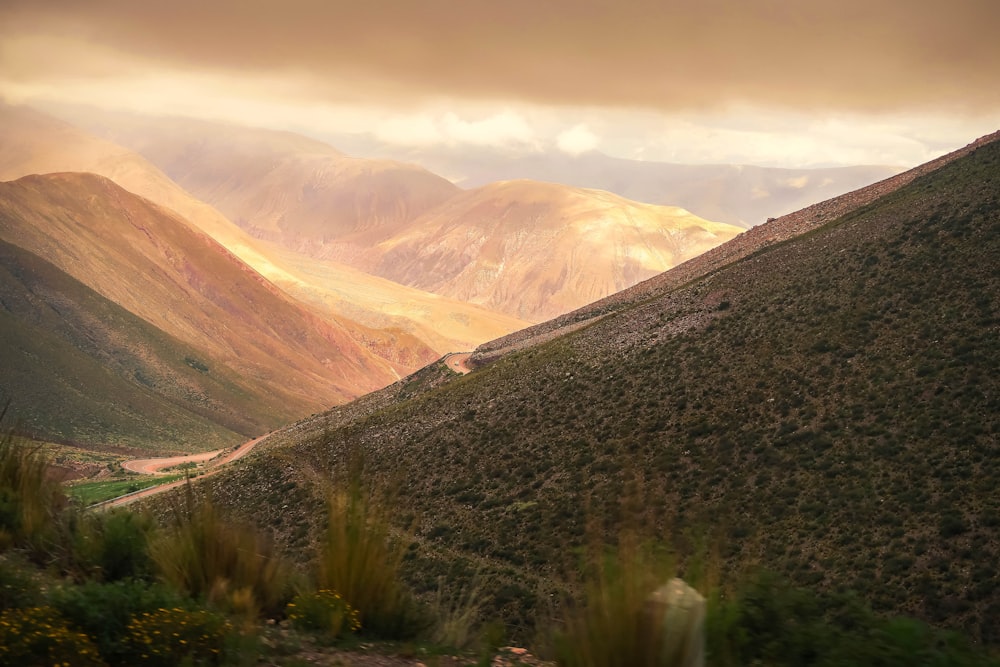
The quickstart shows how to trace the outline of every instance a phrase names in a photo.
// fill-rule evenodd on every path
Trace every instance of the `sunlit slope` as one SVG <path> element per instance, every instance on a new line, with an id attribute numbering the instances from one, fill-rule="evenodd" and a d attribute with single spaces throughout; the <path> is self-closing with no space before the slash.
<path id="1" fill-rule="evenodd" d="M 256 268 L 271 281 L 304 303 L 325 313 L 350 319 L 377 330 L 405 332 L 426 343 L 440 355 L 451 351 L 471 350 L 480 344 L 528 326 L 529 322 L 457 300 L 402 285 L 330 260 L 319 260 L 273 245 L 265 245 L 268 258 L 275 260 L 273 265 L 259 263 Z"/>
<path id="2" fill-rule="evenodd" d="M 175 214 L 127 191 L 101 176 L 85 174 L 56 174 L 26 178 L 0 185 L 0 237 L 42 257 L 112 301 L 170 335 L 217 358 L 259 387 L 272 404 L 285 406 L 286 413 L 308 411 L 348 399 L 388 383 L 396 377 L 388 363 L 359 345 L 343 327 L 315 316 L 248 267 L 211 238 L 193 229 Z"/>
<path id="3" fill-rule="evenodd" d="M 492 184 L 457 196 L 413 222 L 408 230 L 379 245 L 377 272 L 389 279 L 534 321 L 548 319 L 618 291 L 657 274 L 736 236 L 743 230 L 734 226 L 706 221 L 680 208 L 635 203 L 609 193 L 538 182 L 519 180 Z"/>

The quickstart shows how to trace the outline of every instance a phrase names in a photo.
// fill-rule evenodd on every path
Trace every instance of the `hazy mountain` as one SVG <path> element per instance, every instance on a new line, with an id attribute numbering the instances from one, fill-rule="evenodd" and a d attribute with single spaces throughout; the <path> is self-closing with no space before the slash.
<path id="1" fill-rule="evenodd" d="M 396 368 L 358 343 L 350 330 L 333 320 L 315 316 L 248 267 L 211 238 L 195 230 L 175 214 L 127 191 L 101 176 L 69 173 L 27 177 L 0 185 L 0 239 L 42 258 L 107 299 L 203 356 L 229 369 L 222 377 L 242 377 L 239 389 L 255 397 L 254 411 L 287 419 L 344 401 L 391 382 L 397 377 Z"/>
<path id="2" fill-rule="evenodd" d="M 162 118 L 79 109 L 65 112 L 80 125 L 140 153 L 188 191 L 213 206 L 252 235 L 316 257 L 344 259 L 355 263 L 359 252 L 403 230 L 412 219 L 461 191 L 454 184 L 420 167 L 389 160 L 346 157 L 329 145 L 291 133 L 180 118 Z"/>
<path id="3" fill-rule="evenodd" d="M 706 221 L 682 209 L 636 203 L 605 192 L 523 180 L 491 184 L 456 196 L 413 222 L 408 230 L 377 246 L 380 260 L 373 270 L 390 279 L 537 322 L 555 316 L 625 288 L 680 263 L 735 236 L 743 230 L 729 225 Z"/>
<path id="4" fill-rule="evenodd" d="M 623 524 L 641 525 L 677 549 L 683 563 L 696 560 L 724 579 L 750 567 L 778 570 L 798 584 L 858 592 L 882 612 L 907 612 L 996 644 L 1000 595 L 992 565 L 1000 556 L 1000 459 L 996 455 L 1000 430 L 1000 273 L 1000 132 L 948 157 L 886 182 L 764 225 L 689 263 L 579 312 L 482 350 L 480 369 L 460 379 L 441 365 L 428 367 L 403 382 L 295 426 L 266 443 L 253 461 L 205 483 L 231 508 L 273 528 L 290 544 L 313 525 L 313 506 L 323 487 L 312 484 L 360 449 L 369 475 L 376 480 L 406 480 L 397 490 L 402 522 L 418 528 L 406 569 L 418 590 L 432 590 L 445 561 L 452 576 L 477 572 L 477 586 L 494 597 L 490 603 L 521 627 L 545 610 L 563 572 L 575 571 L 588 528 L 614 533 Z M 296 502 L 271 491 L 296 483 Z"/>
<path id="5" fill-rule="evenodd" d="M 704 218 L 745 227 L 750 227 L 809 205 L 856 189 L 898 173 L 900 169 L 887 166 L 865 165 L 834 168 L 809 168 L 791 169 L 738 165 L 692 165 L 616 158 L 597 152 L 570 155 L 556 149 L 534 152 L 511 152 L 489 148 L 465 146 L 458 148 L 441 147 L 405 148 L 383 144 L 363 135 L 342 135 L 331 138 L 341 148 L 358 155 L 397 159 L 418 164 L 448 178 L 463 188 L 474 188 L 499 180 L 526 179 L 560 183 L 577 187 L 605 190 L 635 201 L 682 207 Z"/>
<path id="6" fill-rule="evenodd" d="M 356 339 L 401 367 L 413 369 L 448 351 L 462 350 L 525 326 L 526 322 L 432 294 L 394 286 L 387 281 L 365 275 L 339 263 L 313 261 L 254 238 L 228 220 L 222 213 L 188 193 L 148 160 L 137 153 L 32 109 L 0 105 L 0 179 L 13 179 L 27 174 L 66 171 L 85 171 L 101 174 L 130 190 L 178 212 L 195 227 L 207 233 L 264 276 L 310 304 L 323 316 L 357 321 Z M 211 165 L 224 169 L 212 151 L 222 152 L 239 173 L 252 175 L 253 168 L 262 166 L 265 172 L 274 160 L 289 156 L 337 156 L 331 147 L 293 134 L 251 130 L 178 120 L 176 132 L 188 131 L 175 142 L 161 142 L 159 154 L 169 165 L 181 162 L 196 170 Z M 113 113 L 110 118 L 121 120 L 119 132 L 126 138 L 136 142 L 144 135 L 134 116 Z M 180 156 L 200 146 L 207 165 Z M 213 137 L 206 127 L 226 135 L 231 142 Z"/>

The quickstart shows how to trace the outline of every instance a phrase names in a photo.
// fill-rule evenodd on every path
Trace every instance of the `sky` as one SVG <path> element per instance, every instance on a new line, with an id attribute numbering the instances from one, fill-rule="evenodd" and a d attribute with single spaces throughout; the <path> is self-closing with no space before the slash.
<path id="1" fill-rule="evenodd" d="M 1000 128 L 1000 2 L 992 0 L 402 0 L 173 0 L 167 3 L 130 0 L 5 0 L 0 5 L 0 98 L 12 104 L 72 103 L 151 113 L 187 115 L 297 131 L 319 136 L 366 132 L 388 145 L 411 147 L 478 147 L 513 152 L 556 150 L 572 155 L 595 150 L 620 157 L 688 163 L 733 163 L 791 167 L 860 164 L 915 165 Z"/>

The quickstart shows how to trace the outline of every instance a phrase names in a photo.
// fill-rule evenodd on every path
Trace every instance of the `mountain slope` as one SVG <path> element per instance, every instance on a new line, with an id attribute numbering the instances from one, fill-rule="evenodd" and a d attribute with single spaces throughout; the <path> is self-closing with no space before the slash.
<path id="1" fill-rule="evenodd" d="M 311 314 L 208 237 L 194 230 L 176 215 L 126 191 L 104 178 L 88 174 L 51 174 L 0 184 L 0 238 L 42 257 L 98 293 L 171 336 L 219 360 L 254 386 L 264 414 L 299 415 L 340 402 L 392 382 L 394 368 L 358 344 L 346 329 Z"/>
<path id="2" fill-rule="evenodd" d="M 379 245 L 377 252 L 382 256 L 374 272 L 396 281 L 534 321 L 547 319 L 626 288 L 734 237 L 743 230 L 727 225 L 706 221 L 680 208 L 643 205 L 603 192 L 528 181 L 511 181 L 492 184 L 457 196 L 414 221 L 408 230 Z"/>
<path id="3" fill-rule="evenodd" d="M 289 414 L 281 405 L 276 411 L 260 400 L 259 391 L 226 368 L 219 359 L 163 333 L 145 321 L 103 297 L 43 259 L 16 246 L 0 241 L 0 364 L 0 394 L 12 400 L 11 410 L 19 419 L 18 428 L 33 435 L 55 441 L 165 450 L 214 449 L 242 442 L 249 435 L 268 430 Z"/>
<path id="4" fill-rule="evenodd" d="M 963 630 L 985 642 L 1000 644 L 995 620 L 1000 614 L 1000 593 L 992 564 L 1000 558 L 1000 383 L 1000 273 L 1000 133 L 873 195 L 814 209 L 838 212 L 821 222 L 791 215 L 772 230 L 785 239 L 741 253 L 739 238 L 719 252 L 734 257 L 697 275 L 669 272 L 582 326 L 547 342 L 536 340 L 463 377 L 431 366 L 410 379 L 278 434 L 251 461 L 211 483 L 218 500 L 276 526 L 289 542 L 300 525 L 310 526 L 310 481 L 357 448 L 365 453 L 368 473 L 381 480 L 403 479 L 399 501 L 420 523 L 408 570 L 416 587 L 432 589 L 445 561 L 457 572 L 485 572 L 495 606 L 516 622 L 526 622 L 540 609 L 563 572 L 573 569 L 588 523 L 612 532 L 624 523 L 640 523 L 678 548 L 682 558 L 709 559 L 726 578 L 753 566 L 779 570 L 798 584 L 860 592 L 881 611 L 905 612 Z M 275 491 L 294 481 L 298 509 Z"/>

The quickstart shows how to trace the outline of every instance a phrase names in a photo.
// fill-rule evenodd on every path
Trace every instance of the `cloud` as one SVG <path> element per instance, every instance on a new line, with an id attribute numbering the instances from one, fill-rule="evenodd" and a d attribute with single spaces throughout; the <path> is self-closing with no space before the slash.
<path id="1" fill-rule="evenodd" d="M 523 148 L 534 148 L 538 142 L 530 123 L 523 115 L 508 109 L 470 119 L 454 111 L 418 111 L 406 114 L 395 114 L 380 120 L 376 115 L 369 117 L 368 122 L 374 136 L 381 141 L 391 144 L 413 146 L 426 146 L 440 144 L 480 146 L 498 148 L 512 147 Z"/>
<path id="2" fill-rule="evenodd" d="M 135 70 L 218 73 L 268 81 L 286 75 L 297 84 L 287 96 L 308 102 L 393 102 L 410 106 L 443 97 L 566 105 L 647 108 L 666 112 L 721 108 L 733 102 L 798 109 L 878 111 L 918 108 L 972 113 L 1000 109 L 1000 42 L 994 34 L 1000 22 L 1000 4 L 993 0 L 813 0 L 547 0 L 461 0 L 391 0 L 175 1 L 157 4 L 130 0 L 6 0 L 0 8 L 0 69 L 17 83 L 122 76 Z"/>
<path id="3" fill-rule="evenodd" d="M 556 138 L 556 144 L 559 149 L 564 152 L 571 155 L 578 155 L 596 149 L 600 143 L 600 138 L 589 129 L 586 124 L 580 123 L 560 133 Z"/>

